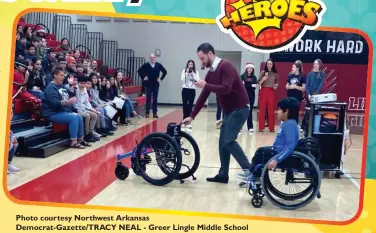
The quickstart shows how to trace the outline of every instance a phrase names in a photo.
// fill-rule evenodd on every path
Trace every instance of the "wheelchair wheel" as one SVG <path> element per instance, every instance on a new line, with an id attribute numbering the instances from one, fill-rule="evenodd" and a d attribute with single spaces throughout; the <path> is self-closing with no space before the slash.
<path id="1" fill-rule="evenodd" d="M 311 156 L 315 161 L 318 165 L 320 162 L 321 158 L 321 154 L 319 141 L 315 138 L 311 137 L 307 137 L 307 138 L 300 139 L 296 148 L 295 151 Z"/>
<path id="2" fill-rule="evenodd" d="M 321 185 L 321 173 L 319 168 L 315 161 L 309 155 L 294 151 L 281 165 L 283 172 L 278 173 L 282 176 L 282 190 L 277 187 L 276 174 L 278 172 L 269 171 L 266 164 L 263 170 L 261 180 L 263 192 L 269 201 L 280 208 L 290 210 L 301 208 L 309 204 L 312 200 L 318 196 Z M 307 184 L 304 189 L 295 193 L 286 193 L 286 189 L 289 191 L 299 189 L 296 187 L 290 187 L 295 184 L 299 185 Z"/>
<path id="3" fill-rule="evenodd" d="M 125 180 L 129 175 L 129 169 L 127 167 L 120 163 L 118 163 L 115 169 L 115 173 L 116 177 L 120 180 Z"/>
<path id="4" fill-rule="evenodd" d="M 142 139 L 136 149 L 134 163 L 135 161 L 135 170 L 144 180 L 153 185 L 162 186 L 167 184 L 174 180 L 178 175 L 180 171 L 182 163 L 182 156 L 179 145 L 176 140 L 167 134 L 163 133 L 151 133 Z M 148 160 L 146 164 L 144 159 Z M 144 170 L 143 165 L 146 165 Z M 156 164 L 151 164 L 154 162 Z"/>
<path id="5" fill-rule="evenodd" d="M 191 135 L 183 131 L 180 132 L 180 137 L 178 141 L 180 145 L 181 150 L 183 158 L 183 162 L 182 167 L 179 174 L 177 178 L 181 180 L 186 179 L 193 175 L 195 173 L 199 166 L 200 160 L 200 151 L 198 145 Z M 188 141 L 188 144 L 184 144 L 184 142 L 185 141 Z M 193 160 L 193 163 L 190 161 Z M 182 139 L 186 140 L 182 141 Z M 194 153 L 192 156 L 192 152 Z M 191 146 L 188 145 L 190 144 Z M 191 164 L 186 164 L 189 163 Z"/>
<path id="6" fill-rule="evenodd" d="M 135 162 L 135 158 L 133 157 L 132 156 L 131 161 L 132 166 L 131 166 L 134 173 L 138 176 L 140 175 L 140 171 L 139 169 L 143 170 L 144 172 L 146 169 L 146 163 L 141 164 L 138 168 L 138 166 L 136 166 Z M 147 155 L 144 154 L 144 159 Z"/>

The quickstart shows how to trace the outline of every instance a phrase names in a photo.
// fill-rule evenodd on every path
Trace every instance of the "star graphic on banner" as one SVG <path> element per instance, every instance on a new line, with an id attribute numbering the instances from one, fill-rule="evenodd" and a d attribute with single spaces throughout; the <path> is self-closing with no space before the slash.
<path id="1" fill-rule="evenodd" d="M 256 38 L 260 33 L 263 30 L 267 28 L 272 28 L 281 29 L 281 19 L 274 16 L 273 18 L 267 18 L 250 21 L 242 21 L 241 24 L 249 26 L 253 31 Z M 236 2 L 229 5 L 233 6 L 236 10 L 237 10 L 247 5 L 249 5 L 244 2 L 244 0 L 240 0 Z M 271 3 L 275 0 L 253 0 L 252 3 L 264 1 L 270 1 Z"/>

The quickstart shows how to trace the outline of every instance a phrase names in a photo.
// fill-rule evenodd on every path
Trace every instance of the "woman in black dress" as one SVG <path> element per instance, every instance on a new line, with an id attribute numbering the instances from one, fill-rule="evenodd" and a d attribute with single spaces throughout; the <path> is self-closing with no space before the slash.
<path id="1" fill-rule="evenodd" d="M 247 126 L 249 133 L 253 133 L 253 115 L 252 115 L 255 99 L 255 92 L 257 85 L 257 79 L 254 73 L 254 65 L 251 63 L 247 63 L 245 72 L 241 75 L 241 79 L 242 79 L 248 94 L 250 111 L 247 121 Z"/>

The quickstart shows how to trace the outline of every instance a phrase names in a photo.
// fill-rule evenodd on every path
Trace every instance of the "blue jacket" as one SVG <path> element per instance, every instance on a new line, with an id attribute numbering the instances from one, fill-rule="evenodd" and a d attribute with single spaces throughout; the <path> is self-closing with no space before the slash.
<path id="1" fill-rule="evenodd" d="M 307 76 L 306 81 L 306 91 L 307 95 L 309 95 L 320 94 L 321 92 L 325 81 L 326 75 L 323 71 L 315 72 L 311 71 Z"/>
<path id="2" fill-rule="evenodd" d="M 283 122 L 283 124 L 281 125 L 276 137 L 273 147 L 278 153 L 275 157 L 278 163 L 279 162 L 280 162 L 287 158 L 294 150 L 298 143 L 299 139 L 299 129 L 298 125 L 296 121 L 292 119 Z"/>
<path id="3" fill-rule="evenodd" d="M 62 106 L 61 103 L 62 100 L 68 100 L 69 98 L 69 90 L 65 87 L 62 85 L 56 85 L 56 84 L 52 82 L 47 85 L 47 86 L 42 96 L 42 101 L 43 103 L 42 108 L 42 112 L 41 116 L 48 117 L 57 113 L 62 112 L 72 112 L 74 107 L 70 106 Z"/>

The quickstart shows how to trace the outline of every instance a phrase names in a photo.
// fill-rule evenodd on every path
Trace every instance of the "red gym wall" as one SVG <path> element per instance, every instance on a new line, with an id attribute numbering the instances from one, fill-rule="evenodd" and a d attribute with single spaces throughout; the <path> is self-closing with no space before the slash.
<path id="1" fill-rule="evenodd" d="M 366 96 L 367 74 L 367 65 L 357 64 L 324 64 L 325 70 L 327 77 L 324 85 L 323 94 L 327 90 L 333 87 L 333 83 L 337 85 L 329 92 L 337 94 L 337 100 L 349 103 L 348 111 L 355 112 L 364 112 L 364 107 L 362 107 L 362 101 Z M 287 93 L 285 86 L 287 81 L 287 76 L 291 69 L 293 63 L 287 62 L 275 62 L 276 67 L 279 74 L 279 86 L 276 92 L 276 109 L 277 107 L 277 102 L 283 98 L 286 97 Z M 313 64 L 303 64 L 304 73 L 308 74 L 312 69 Z M 265 62 L 262 62 L 260 67 L 262 71 L 265 66 Z M 355 101 L 351 97 L 355 97 Z"/>

